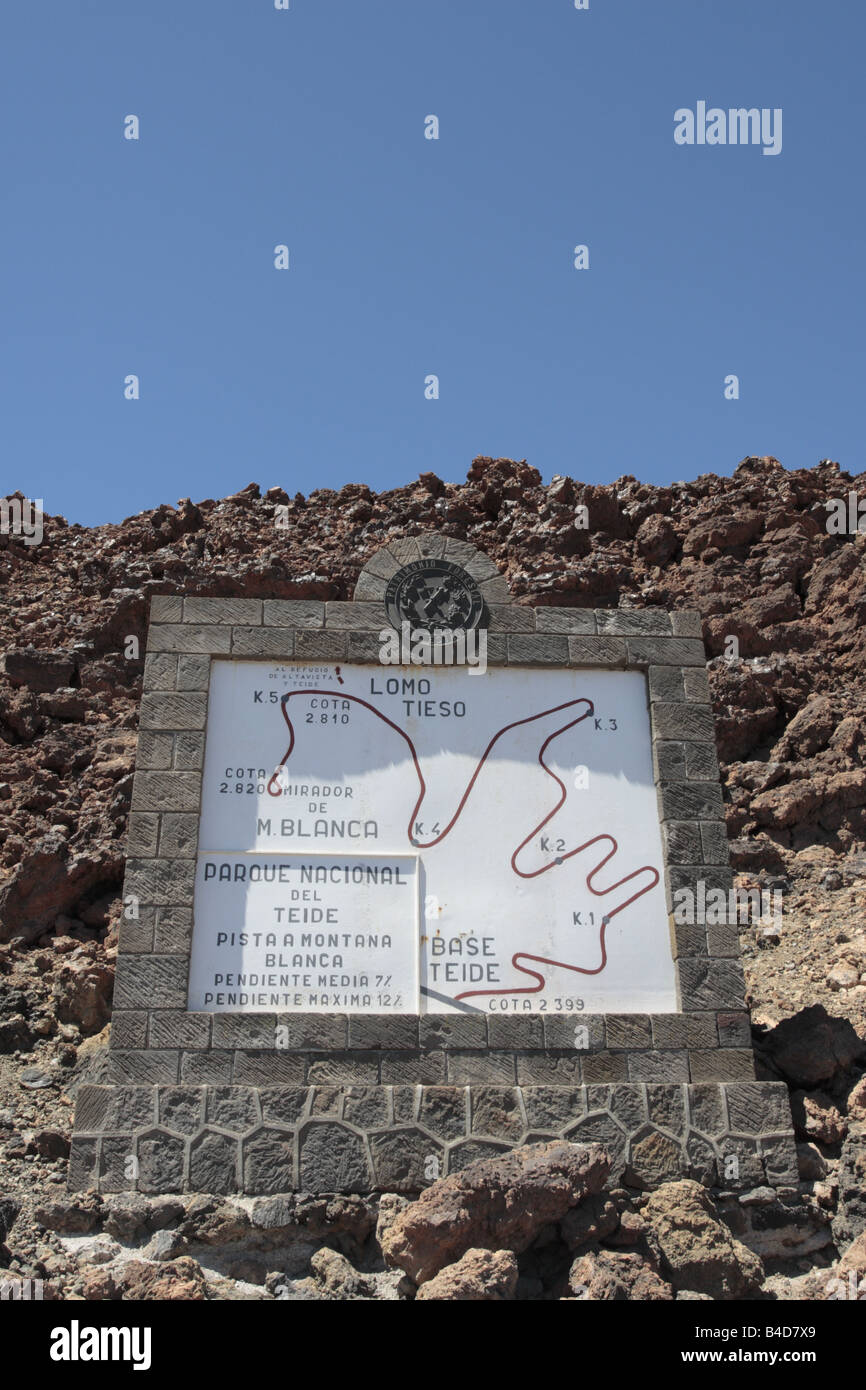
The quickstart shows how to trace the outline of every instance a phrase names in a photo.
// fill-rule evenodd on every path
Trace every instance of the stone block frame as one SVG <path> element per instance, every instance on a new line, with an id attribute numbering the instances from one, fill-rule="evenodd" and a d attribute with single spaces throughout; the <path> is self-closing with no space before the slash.
<path id="1" fill-rule="evenodd" d="M 538 1136 L 605 1140 L 625 1178 L 645 1186 L 683 1174 L 728 1187 L 797 1183 L 796 1155 L 785 1086 L 756 1080 L 736 930 L 697 924 L 670 927 L 680 1012 L 581 1016 L 590 1045 L 576 1052 L 573 1016 L 208 1014 L 186 1012 L 194 876 L 211 661 L 261 658 L 366 662 L 378 659 L 387 581 L 401 566 L 424 557 L 452 560 L 472 575 L 485 601 L 489 665 L 638 670 L 645 673 L 669 912 L 676 888 L 733 887 L 699 613 L 688 611 L 532 607 L 512 602 L 507 583 L 489 557 L 468 544 L 435 534 L 389 542 L 365 563 L 351 602 L 160 596 L 152 598 L 123 899 L 138 899 L 138 918 L 121 923 L 107 1086 L 83 1086 L 78 1100 L 69 1183 L 73 1189 L 230 1192 L 416 1190 L 440 1173 Z M 278 1026 L 289 1046 L 275 1047 Z"/>

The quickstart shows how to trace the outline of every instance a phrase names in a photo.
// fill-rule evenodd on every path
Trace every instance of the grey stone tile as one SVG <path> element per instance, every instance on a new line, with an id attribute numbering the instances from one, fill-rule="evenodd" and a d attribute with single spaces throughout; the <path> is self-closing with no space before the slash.
<path id="1" fill-rule="evenodd" d="M 356 602 L 369 601 L 383 603 L 387 586 L 387 581 L 383 578 L 363 571 L 356 584 L 353 597 Z"/>
<path id="2" fill-rule="evenodd" d="M 651 608 L 637 609 L 597 610 L 598 633 L 628 636 L 651 635 L 665 636 L 672 633 L 671 617 L 667 610 Z"/>
<path id="3" fill-rule="evenodd" d="M 175 653 L 150 652 L 145 656 L 144 671 L 144 688 L 149 691 L 172 691 L 176 690 L 177 667 L 178 657 Z"/>
<path id="4" fill-rule="evenodd" d="M 424 533 L 414 538 L 421 556 L 427 558 L 444 558 L 449 538 L 439 533 Z"/>
<path id="5" fill-rule="evenodd" d="M 371 1052 L 365 1053 L 335 1054 L 323 1056 L 309 1055 L 307 1059 L 307 1081 L 309 1085 L 331 1085 L 356 1084 L 367 1085 L 379 1083 L 380 1054 Z"/>
<path id="6" fill-rule="evenodd" d="M 155 595 L 151 596 L 149 615 L 150 623 L 177 623 L 182 621 L 183 605 L 183 596 L 169 595 Z"/>
<path id="7" fill-rule="evenodd" d="M 714 743 L 707 742 L 701 743 L 688 742 L 684 744 L 686 763 L 686 775 L 689 780 L 704 781 L 718 781 L 720 773 L 716 749 Z"/>
<path id="8" fill-rule="evenodd" d="M 139 857 L 156 857 L 158 842 L 160 817 L 157 813 L 147 812 L 133 812 L 129 815 L 127 841 L 127 854 Z"/>
<path id="9" fill-rule="evenodd" d="M 711 707 L 689 703 L 663 702 L 652 703 L 651 713 L 653 737 L 659 739 L 683 741 L 690 740 L 702 740 L 714 746 L 715 736 L 715 727 Z"/>
<path id="10" fill-rule="evenodd" d="M 684 1082 L 689 1080 L 689 1054 L 684 1051 L 661 1051 L 635 1052 L 628 1054 L 628 1072 L 630 1081 L 651 1083 L 662 1082 Z"/>
<path id="11" fill-rule="evenodd" d="M 679 610 L 672 613 L 672 620 L 673 634 L 678 637 L 689 637 L 698 638 L 702 637 L 702 621 L 700 612 L 696 610 Z"/>
<path id="12" fill-rule="evenodd" d="M 715 1048 L 707 1051 L 693 1050 L 689 1055 L 692 1081 L 698 1082 L 717 1081 L 723 1082 L 752 1080 L 756 1074 L 752 1049 Z"/>
<path id="13" fill-rule="evenodd" d="M 457 1052 L 447 1052 L 448 1081 L 452 1084 L 492 1084 L 499 1083 L 516 1084 L 516 1061 L 513 1053 L 489 1051 L 485 1053 Z"/>
<path id="14" fill-rule="evenodd" d="M 123 1050 L 136 1050 L 144 1048 L 147 1043 L 147 1026 L 148 1016 L 145 1010 L 129 1010 L 113 1009 L 111 1021 L 111 1046 Z M 78 1122 L 76 1114 L 76 1126 Z"/>
<path id="15" fill-rule="evenodd" d="M 595 636 L 597 632 L 596 615 L 593 609 L 562 607 L 545 607 L 536 608 L 536 628 L 539 633 L 560 633 L 589 636 Z"/>
<path id="16" fill-rule="evenodd" d="M 648 669 L 649 692 L 651 701 L 678 702 L 685 702 L 685 690 L 682 667 L 673 665 L 650 665 Z"/>
<path id="17" fill-rule="evenodd" d="M 208 691 L 211 659 L 209 655 L 185 653 L 177 656 L 177 691 Z"/>
<path id="18" fill-rule="evenodd" d="M 517 632 L 532 633 L 536 631 L 536 614 L 533 608 L 512 604 L 492 604 L 488 606 L 489 622 L 489 630 L 494 633 Z"/>
<path id="19" fill-rule="evenodd" d="M 126 956 L 120 954 L 117 961 L 114 995 L 115 1008 L 146 1009 L 162 1008 L 183 1009 L 186 1003 L 188 964 L 182 957 L 141 956 Z"/>
<path id="20" fill-rule="evenodd" d="M 595 637 L 568 636 L 568 663 L 573 666 L 625 667 L 627 663 L 627 652 L 625 640 L 617 636 L 600 635 Z"/>
<path id="21" fill-rule="evenodd" d="M 665 742 L 653 740 L 654 775 L 657 782 L 677 782 L 686 780 L 685 745 L 681 742 Z"/>
<path id="22" fill-rule="evenodd" d="M 284 628 L 320 629 L 324 627 L 325 611 L 325 602 L 311 600 L 264 600 L 263 620 L 266 625 Z"/>
<path id="23" fill-rule="evenodd" d="M 174 738 L 174 769 L 178 771 L 192 771 L 202 769 L 204 753 L 204 734 L 196 732 L 180 732 Z"/>
<path id="24" fill-rule="evenodd" d="M 380 662 L 383 643 L 379 632 L 384 630 L 385 624 L 378 632 L 348 632 L 348 660 L 356 662 Z"/>
<path id="25" fill-rule="evenodd" d="M 750 1048 L 752 1043 L 750 1021 L 748 1013 L 743 1010 L 733 1012 L 719 1012 L 716 1017 L 720 1045 L 724 1047 Z"/>
<path id="26" fill-rule="evenodd" d="M 383 603 L 354 601 L 350 602 L 331 601 L 326 603 L 325 614 L 325 629 L 377 631 L 387 624 L 388 620 Z"/>
<path id="27" fill-rule="evenodd" d="M 702 642 L 694 639 L 667 637 L 628 637 L 627 644 L 630 664 L 639 666 L 656 664 L 673 666 L 678 668 L 687 667 L 704 668 L 706 661 L 705 649 Z"/>
<path id="28" fill-rule="evenodd" d="M 726 826 L 724 822 L 702 822 L 700 826 L 701 844 L 702 852 L 700 857 L 708 864 L 727 866 L 729 862 L 729 844 Z"/>
<path id="29" fill-rule="evenodd" d="M 343 1014 L 318 1015 L 314 1014 L 278 1014 L 277 1024 L 289 1050 L 307 1052 L 327 1052 L 348 1048 L 348 1017 Z"/>
<path id="30" fill-rule="evenodd" d="M 712 1012 L 687 1014 L 661 1014 L 651 1016 L 653 1044 L 657 1048 L 691 1049 L 696 1048 L 713 1048 L 717 1043 L 716 1015 Z"/>
<path id="31" fill-rule="evenodd" d="M 517 1055 L 517 1079 L 520 1086 L 533 1087 L 537 1086 L 550 1087 L 576 1087 L 581 1084 L 583 1060 L 588 1057 L 588 1053 L 575 1050 L 571 1052 L 526 1051 Z"/>
<path id="32" fill-rule="evenodd" d="M 277 1045 L 277 1014 L 259 1013 L 238 1014 L 218 1013 L 213 1016 L 212 1035 L 212 1045 L 216 1048 L 275 1049 Z"/>
<path id="33" fill-rule="evenodd" d="M 119 950 L 123 955 L 132 954 L 148 954 L 153 953 L 155 909 L 140 908 L 138 918 L 121 917 L 119 929 Z"/>
<path id="34" fill-rule="evenodd" d="M 183 1051 L 181 1055 L 180 1080 L 187 1084 L 207 1084 L 231 1081 L 234 1055 L 231 1051 L 217 1051 L 208 1049 L 199 1051 Z"/>
<path id="35" fill-rule="evenodd" d="M 683 1012 L 714 1010 L 738 1010 L 744 1007 L 745 987 L 741 968 L 738 962 L 731 960 L 716 960 L 680 957 L 679 967 Z"/>
<path id="36" fill-rule="evenodd" d="M 184 905 L 192 900 L 195 867 L 193 861 L 185 860 L 141 859 L 129 859 L 127 863 L 123 897 L 134 896 L 141 906 L 154 905 Z"/>
<path id="37" fill-rule="evenodd" d="M 694 864 L 702 861 L 702 846 L 700 830 L 700 823 L 692 821 L 668 821 L 664 823 L 666 851 L 669 864 Z"/>
<path id="38" fill-rule="evenodd" d="M 479 592 L 487 605 L 500 605 L 509 603 L 512 597 L 508 583 L 501 575 L 497 577 L 483 580 L 478 583 Z"/>
<path id="39" fill-rule="evenodd" d="M 452 1049 L 475 1050 L 486 1048 L 488 1039 L 486 1014 L 425 1014 L 419 1019 L 420 1042 L 421 1047 L 433 1050 Z"/>
<path id="40" fill-rule="evenodd" d="M 544 1014 L 544 1029 L 545 1045 L 548 1050 L 556 1050 L 597 1051 L 605 1047 L 605 1017 L 601 1015 L 582 1014 Z M 582 1028 L 585 1032 L 577 1033 Z"/>
<path id="41" fill-rule="evenodd" d="M 142 770 L 166 770 L 171 768 L 174 745 L 174 734 L 165 732 L 155 732 L 147 730 L 139 730 L 136 753 L 136 768 Z"/>
<path id="42" fill-rule="evenodd" d="M 246 1083 L 259 1086 L 270 1085 L 302 1085 L 305 1079 L 306 1061 L 304 1055 L 280 1051 L 276 1052 L 264 1049 L 239 1049 L 230 1054 L 233 1058 L 232 1079 L 234 1083 Z"/>
<path id="43" fill-rule="evenodd" d="M 496 1049 L 513 1049 L 544 1048 L 543 1015 L 499 1015 L 491 1014 L 488 1018 L 488 1038 L 490 1047 Z"/>
<path id="44" fill-rule="evenodd" d="M 583 1079 L 586 1084 L 625 1081 L 629 1079 L 627 1053 L 623 1052 L 616 1053 L 606 1051 L 596 1053 L 582 1054 L 582 1071 Z"/>
<path id="45" fill-rule="evenodd" d="M 389 546 L 387 545 L 376 551 L 365 563 L 361 574 L 368 574 L 388 580 L 394 575 L 404 562 L 398 559 Z"/>
<path id="46" fill-rule="evenodd" d="M 510 664 L 567 664 L 569 659 L 568 638 L 561 634 L 532 634 L 510 633 L 507 637 L 508 660 Z"/>
<path id="47" fill-rule="evenodd" d="M 301 631 L 295 633 L 295 656 L 299 659 L 308 659 L 319 658 L 325 660 L 340 660 L 346 658 L 348 651 L 348 633 L 333 631 Z"/>
<path id="48" fill-rule="evenodd" d="M 164 652 L 226 654 L 230 651 L 231 628 L 217 624 L 197 625 L 182 623 L 180 624 L 162 624 L 150 627 L 148 634 L 147 652 Z"/>
<path id="49" fill-rule="evenodd" d="M 125 1050 L 114 1048 L 110 1050 L 109 1063 L 109 1075 L 112 1081 L 118 1083 L 152 1083 L 174 1082 L 178 1080 L 179 1053 L 174 1050 L 158 1051 L 150 1049 L 142 1050 Z"/>
<path id="50" fill-rule="evenodd" d="M 706 668 L 696 667 L 684 668 L 682 672 L 683 676 L 686 699 L 691 702 L 708 705 L 711 703 L 711 699 L 708 676 Z"/>
<path id="51" fill-rule="evenodd" d="M 723 804 L 721 787 L 718 783 L 702 782 L 664 784 L 661 789 L 661 797 L 664 820 L 688 821 L 693 820 L 719 820 L 723 813 Z"/>
<path id="52" fill-rule="evenodd" d="M 381 1053 L 380 1079 L 382 1083 L 402 1086 L 437 1085 L 447 1080 L 446 1053 L 442 1051 L 411 1052 L 403 1050 Z"/>
<path id="53" fill-rule="evenodd" d="M 294 653 L 295 630 L 287 627 L 265 626 L 261 627 L 232 627 L 231 655 L 239 657 L 269 657 L 276 660 L 290 659 Z"/>
<path id="54" fill-rule="evenodd" d="M 212 1015 L 203 1013 L 190 1013 L 177 1009 L 175 1010 L 154 1010 L 149 1013 L 149 1046 L 158 1049 L 188 1049 L 206 1048 L 210 1047 Z"/>
<path id="55" fill-rule="evenodd" d="M 134 812 L 198 812 L 202 776 L 198 772 L 164 771 L 142 771 L 134 773 L 132 801 Z"/>
<path id="56" fill-rule="evenodd" d="M 258 599 L 226 597 L 211 598 L 194 596 L 184 598 L 184 624 L 221 624 L 225 625 L 242 624 L 246 626 L 259 625 L 262 621 L 262 601 Z"/>
<path id="57" fill-rule="evenodd" d="M 159 907 L 156 911 L 156 922 L 154 936 L 154 953 L 164 955 L 189 954 L 192 932 L 192 910 L 181 903 L 175 905 Z"/>
<path id="58" fill-rule="evenodd" d="M 149 692 L 142 696 L 140 717 L 141 727 L 169 731 L 204 728 L 207 710 L 207 696 L 202 692 Z"/>
<path id="59" fill-rule="evenodd" d="M 419 1050 L 419 1025 L 417 1016 L 408 1014 L 360 1015 L 348 1016 L 348 1045 L 350 1049 L 380 1049 L 385 1050 L 406 1049 Z"/>
<path id="60" fill-rule="evenodd" d="M 195 858 L 198 835 L 198 816 L 190 813 L 166 813 L 161 818 L 159 854 L 164 858 Z"/>
<path id="61" fill-rule="evenodd" d="M 607 1048 L 612 1051 L 652 1046 L 652 1037 L 650 1016 L 640 1014 L 609 1014 L 605 1014 L 606 1041 Z"/>

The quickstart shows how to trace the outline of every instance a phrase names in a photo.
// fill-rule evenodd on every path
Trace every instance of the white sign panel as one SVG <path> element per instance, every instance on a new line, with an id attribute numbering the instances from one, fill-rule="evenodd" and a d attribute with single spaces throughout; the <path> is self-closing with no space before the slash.
<path id="1" fill-rule="evenodd" d="M 416 856 L 339 857 L 226 853 L 199 855 L 195 892 L 196 923 L 190 969 L 189 1008 L 216 1012 L 267 1011 L 418 1013 L 418 885 Z"/>
<path id="2" fill-rule="evenodd" d="M 399 991 L 402 1004 L 344 1003 L 333 1011 L 412 1011 L 407 935 L 415 923 L 412 893 L 421 901 L 415 948 L 420 1012 L 673 1012 L 678 1007 L 663 884 L 663 855 L 654 784 L 645 678 L 637 672 L 496 667 L 474 677 L 464 668 L 214 661 L 211 677 L 196 890 L 190 1008 L 275 1009 L 274 1004 L 203 1002 L 229 958 L 217 950 L 217 939 L 236 933 L 230 974 L 259 971 L 261 947 L 236 937 L 283 927 L 277 910 L 300 902 L 262 881 L 220 892 L 219 869 L 209 875 L 206 865 L 285 864 L 297 878 L 300 865 L 397 864 L 397 856 L 417 856 L 417 874 L 405 867 L 406 889 L 392 893 L 374 881 L 332 886 L 311 906 L 339 909 L 338 922 L 293 922 L 291 956 L 324 953 L 320 962 L 297 970 L 312 977 L 286 1009 L 315 1009 L 331 974 L 355 976 L 358 946 L 345 947 L 344 964 L 332 971 L 330 935 L 390 936 L 388 967 L 372 947 L 366 952 L 369 978 L 390 977 L 392 984 L 371 994 Z M 294 947 L 296 927 L 316 929 L 329 945 Z M 264 953 L 287 955 L 281 944 Z M 394 919 L 405 896 L 405 917 Z"/>

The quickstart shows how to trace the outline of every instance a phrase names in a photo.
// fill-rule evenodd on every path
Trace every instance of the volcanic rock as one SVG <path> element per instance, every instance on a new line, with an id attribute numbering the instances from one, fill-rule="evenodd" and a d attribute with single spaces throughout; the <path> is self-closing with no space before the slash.
<path id="1" fill-rule="evenodd" d="M 763 1280 L 763 1269 L 760 1259 L 734 1237 L 719 1219 L 715 1206 L 705 1188 L 690 1179 L 668 1183 L 651 1194 L 642 1210 L 644 1220 L 657 1241 L 662 1253 L 662 1271 L 677 1290 L 689 1290 L 722 1300 L 741 1299 L 755 1292 Z"/>
<path id="2" fill-rule="evenodd" d="M 600 1250 L 578 1257 L 571 1266 L 568 1279 L 568 1289 L 571 1297 L 586 1301 L 628 1301 L 632 1300 L 671 1301 L 673 1297 L 672 1287 L 661 1278 L 657 1268 L 647 1259 L 639 1254 L 604 1250 Z"/>
<path id="3" fill-rule="evenodd" d="M 774 1070 L 793 1086 L 806 1089 L 827 1085 L 858 1061 L 866 1061 L 866 1043 L 846 1020 L 830 1016 L 822 1005 L 813 1005 L 784 1020 L 764 1036 L 756 1040 L 757 1049 Z"/>
<path id="4" fill-rule="evenodd" d="M 454 1263 L 470 1249 L 509 1250 L 516 1254 L 528 1248 L 542 1227 L 555 1223 L 586 1197 L 601 1191 L 610 1169 L 610 1158 L 599 1145 L 581 1146 L 553 1141 L 518 1148 L 497 1158 L 480 1160 L 426 1189 L 385 1231 L 382 1248 L 386 1261 L 403 1269 L 416 1284 L 423 1284 L 446 1265 Z"/>
<path id="5" fill-rule="evenodd" d="M 448 1265 L 418 1290 L 416 1301 L 509 1301 L 514 1299 L 518 1278 L 518 1263 L 511 1252 L 472 1248 L 453 1264 Z"/>

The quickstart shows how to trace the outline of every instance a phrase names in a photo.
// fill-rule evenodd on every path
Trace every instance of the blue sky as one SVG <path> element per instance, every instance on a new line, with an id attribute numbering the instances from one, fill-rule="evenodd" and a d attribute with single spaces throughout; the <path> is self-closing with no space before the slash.
<path id="1" fill-rule="evenodd" d="M 542 472 L 606 483 L 625 473 L 656 484 L 732 469 L 743 455 L 773 453 L 790 469 L 831 457 L 855 474 L 863 469 L 864 290 L 863 85 L 866 8 L 838 0 L 591 0 L 588 12 L 564 0 L 297 0 L 284 12 L 267 0 L 7 0 L 0 23 L 0 111 L 3 133 L 2 316 L 0 323 L 0 493 L 19 489 L 75 522 L 97 524 L 183 497 L 220 497 L 252 481 L 294 492 L 364 480 L 377 490 L 404 484 L 426 469 L 461 482 L 475 454 L 524 456 Z M 782 108 L 783 152 L 766 157 L 757 146 L 676 146 L 673 112 L 701 101 L 720 107 Z M 589 245 L 589 270 L 573 269 L 574 245 Z M 139 141 L 122 138 L 126 115 L 140 117 Z M 124 378 L 140 377 L 140 400 L 124 400 Z M 274 269 L 275 245 L 289 246 L 290 269 Z M 726 375 L 739 376 L 739 400 L 724 399 Z M 426 116 L 439 117 L 439 140 L 424 139 Z M 424 399 L 427 375 L 439 376 L 439 399 Z"/>

